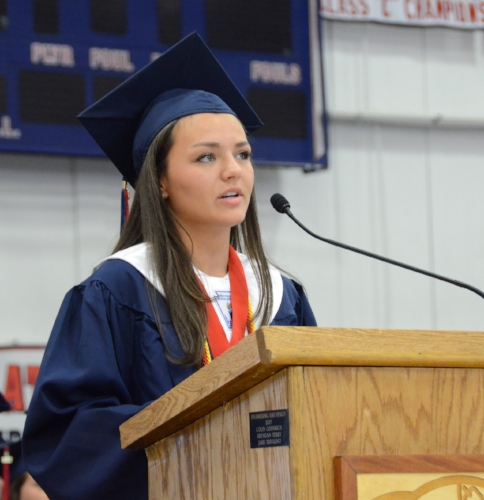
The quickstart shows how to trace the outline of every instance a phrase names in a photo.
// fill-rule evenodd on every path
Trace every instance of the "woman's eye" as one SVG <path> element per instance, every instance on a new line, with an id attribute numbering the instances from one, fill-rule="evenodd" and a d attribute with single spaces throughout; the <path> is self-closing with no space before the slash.
<path id="1" fill-rule="evenodd" d="M 250 160 L 251 158 L 251 151 L 241 151 L 243 152 L 239 152 L 237 156 L 241 159 L 244 160 Z"/>
<path id="2" fill-rule="evenodd" d="M 205 154 L 204 154 L 199 157 L 198 156 L 197 162 L 209 162 L 214 160 L 215 158 L 213 154 L 209 153 Z"/>

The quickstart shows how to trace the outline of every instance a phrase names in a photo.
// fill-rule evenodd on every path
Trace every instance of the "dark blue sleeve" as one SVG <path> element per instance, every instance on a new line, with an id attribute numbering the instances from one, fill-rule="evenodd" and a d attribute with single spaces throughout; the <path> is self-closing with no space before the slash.
<path id="1" fill-rule="evenodd" d="M 316 319 L 313 312 L 303 288 L 299 283 L 292 281 L 296 290 L 298 294 L 299 298 L 296 303 L 296 312 L 298 319 L 298 326 L 317 326 Z"/>
<path id="2" fill-rule="evenodd" d="M 92 282 L 86 287 L 76 287 L 66 296 L 48 343 L 28 413 L 23 439 L 23 454 L 28 469 L 52 500 L 104 500 L 108 499 L 127 500 L 147 499 L 147 462 L 143 451 L 121 450 L 118 426 L 146 406 L 133 396 L 129 388 L 136 385 L 130 372 L 136 371 L 137 366 L 129 366 L 133 361 L 132 353 L 136 351 L 134 333 L 146 319 L 121 306 L 99 282 Z"/>
<path id="3" fill-rule="evenodd" d="M 316 320 L 306 295 L 301 285 L 283 275 L 283 295 L 280 307 L 276 315 L 271 324 L 279 326 L 317 326 Z"/>

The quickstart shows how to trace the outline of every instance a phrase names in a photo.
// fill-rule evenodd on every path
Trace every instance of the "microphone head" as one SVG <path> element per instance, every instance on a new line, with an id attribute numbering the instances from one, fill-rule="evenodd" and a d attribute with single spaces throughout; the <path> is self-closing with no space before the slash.
<path id="1" fill-rule="evenodd" d="M 286 213 L 290 211 L 290 205 L 287 199 L 282 195 L 278 193 L 274 193 L 276 194 L 273 194 L 270 200 L 272 205 L 277 212 L 282 213 Z"/>

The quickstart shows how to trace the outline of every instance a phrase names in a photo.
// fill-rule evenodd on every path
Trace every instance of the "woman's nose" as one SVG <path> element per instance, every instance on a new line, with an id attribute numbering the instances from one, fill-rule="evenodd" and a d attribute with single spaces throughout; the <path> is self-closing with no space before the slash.
<path id="1" fill-rule="evenodd" d="M 225 179 L 235 178 L 239 178 L 241 175 L 241 167 L 235 158 L 231 154 L 224 162 L 222 174 Z"/>

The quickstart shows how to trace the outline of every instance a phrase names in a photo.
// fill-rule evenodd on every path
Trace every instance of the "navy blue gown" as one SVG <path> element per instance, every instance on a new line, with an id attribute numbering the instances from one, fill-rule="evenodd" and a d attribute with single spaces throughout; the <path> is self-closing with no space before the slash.
<path id="1" fill-rule="evenodd" d="M 157 330 L 148 298 L 145 278 L 131 265 L 121 260 L 108 260 L 89 278 L 66 295 L 48 343 L 28 413 L 23 439 L 23 454 L 27 468 L 52 500 L 147 500 L 147 461 L 143 450 L 122 450 L 120 446 L 119 425 L 193 373 L 195 368 L 175 365 L 167 360 L 164 353 L 167 344 L 173 353 L 180 349 L 164 299 L 160 296 L 160 317 L 165 330 L 164 344 Z M 316 325 L 315 319 L 302 287 L 283 276 L 283 292 L 280 307 L 271 324 L 276 325 Z"/>

